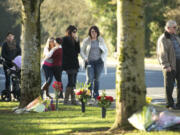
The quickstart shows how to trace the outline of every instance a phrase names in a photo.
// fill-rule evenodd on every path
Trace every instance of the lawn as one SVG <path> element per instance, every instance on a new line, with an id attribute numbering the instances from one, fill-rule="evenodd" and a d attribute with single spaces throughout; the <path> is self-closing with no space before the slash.
<path id="1" fill-rule="evenodd" d="M 115 109 L 109 108 L 107 111 L 107 117 L 104 119 L 101 118 L 101 108 L 97 107 L 93 107 L 87 106 L 86 108 L 86 112 L 81 114 L 81 110 L 80 106 L 75 106 L 65 105 L 67 106 L 60 104 L 59 107 L 59 111 L 55 111 L 39 113 L 16 114 L 12 113 L 12 108 L 17 106 L 19 104 L 16 102 L 0 102 L 0 135 L 64 135 L 69 134 L 82 135 L 91 134 L 95 135 L 100 134 L 98 135 L 105 134 L 105 133 L 112 125 L 115 119 Z M 176 132 L 149 132 L 149 133 L 136 130 L 132 130 L 130 131 L 121 131 L 113 133 L 113 134 L 133 135 L 179 135 L 180 133 Z"/>
<path id="2" fill-rule="evenodd" d="M 24 134 L 33 135 L 43 135 L 47 134 L 52 135 L 63 134 L 69 134 L 73 132 L 76 132 L 86 130 L 100 130 L 104 129 L 105 130 L 109 128 L 112 124 L 114 120 L 114 115 L 115 113 L 113 109 L 108 110 L 106 119 L 102 119 L 101 116 L 101 111 L 99 107 L 88 107 L 87 106 L 85 114 L 81 113 L 81 109 L 80 106 L 71 106 L 67 105 L 65 106 L 61 104 L 59 106 L 59 111 L 55 111 L 39 113 L 31 113 L 18 115 L 11 112 L 12 108 L 17 106 L 19 104 L 11 102 L 0 102 L 0 135 L 26 135 Z"/>

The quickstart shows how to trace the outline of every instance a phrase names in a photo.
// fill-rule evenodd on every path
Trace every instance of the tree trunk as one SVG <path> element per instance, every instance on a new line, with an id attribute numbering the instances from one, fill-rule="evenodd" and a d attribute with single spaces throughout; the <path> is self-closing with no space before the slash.
<path id="1" fill-rule="evenodd" d="M 22 60 L 21 79 L 21 98 L 19 107 L 22 108 L 26 106 L 27 104 L 40 95 L 41 86 L 40 67 L 40 49 L 41 51 L 40 44 L 40 6 L 42 1 L 40 0 L 22 0 L 22 40 L 21 44 L 22 50 Z"/>
<path id="2" fill-rule="evenodd" d="M 117 11 L 118 29 L 117 27 L 118 33 L 118 39 L 117 43 L 118 49 L 118 63 L 116 71 L 116 119 L 111 129 L 112 130 L 119 128 L 129 127 L 128 118 L 145 104 L 145 98 L 146 90 L 144 78 L 144 29 L 143 6 L 142 1 L 144 0 L 118 0 L 117 3 Z"/>

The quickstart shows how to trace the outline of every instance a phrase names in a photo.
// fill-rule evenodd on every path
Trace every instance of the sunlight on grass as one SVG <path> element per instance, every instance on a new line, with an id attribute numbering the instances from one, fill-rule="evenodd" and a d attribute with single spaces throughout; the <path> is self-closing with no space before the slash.
<path id="1" fill-rule="evenodd" d="M 0 117 L 0 129 L 4 129 L 0 132 L 5 134 L 12 135 L 18 134 L 23 132 L 25 134 L 34 134 L 34 135 L 38 133 L 38 135 L 43 134 L 41 135 L 48 134 L 63 134 L 72 132 L 76 132 L 84 130 L 88 130 L 100 128 L 110 128 L 114 120 L 114 114 L 115 114 L 114 110 L 108 110 L 106 119 L 102 119 L 101 116 L 101 109 L 98 107 L 86 107 L 86 112 L 81 114 L 81 110 L 80 106 L 63 106 L 61 103 L 59 106 L 60 110 L 58 111 L 51 112 L 35 113 L 31 113 L 18 115 L 11 112 L 11 108 L 15 107 L 18 103 L 5 103 L 1 102 L 0 105 L 1 114 Z M 7 113 L 3 112 L 4 108 L 5 109 L 10 111 Z M 6 125 L 5 127 L 3 126 Z"/>
<path id="2" fill-rule="evenodd" d="M 81 107 L 79 106 L 71 106 L 59 104 L 59 111 L 55 111 L 39 113 L 34 113 L 20 114 L 20 115 L 12 113 L 12 108 L 17 106 L 19 104 L 15 102 L 0 102 L 0 135 L 56 135 L 77 134 L 81 133 L 90 134 L 96 134 L 96 132 L 101 135 L 105 131 L 111 127 L 115 119 L 115 109 L 108 109 L 107 112 L 106 118 L 104 119 L 101 118 L 101 108 L 97 107 L 94 107 L 86 106 L 86 111 L 85 113 L 81 113 Z M 149 133 L 136 130 L 135 130 L 130 131 L 126 132 L 128 133 L 124 133 L 124 135 L 179 135 L 179 133 L 177 132 L 149 132 Z"/>

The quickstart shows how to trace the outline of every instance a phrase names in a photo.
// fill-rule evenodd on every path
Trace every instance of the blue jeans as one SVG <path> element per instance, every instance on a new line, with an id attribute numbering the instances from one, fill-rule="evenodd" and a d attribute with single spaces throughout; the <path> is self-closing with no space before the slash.
<path id="1" fill-rule="evenodd" d="M 52 67 L 45 65 L 42 66 L 42 67 L 44 71 L 46 83 L 48 83 L 50 85 L 53 79 L 53 71 Z"/>
<path id="2" fill-rule="evenodd" d="M 99 79 L 101 74 L 104 67 L 104 64 L 102 60 L 100 58 L 99 60 L 93 61 L 88 61 L 86 68 L 86 75 L 87 79 L 86 83 L 89 84 L 90 84 L 89 90 L 90 89 L 91 91 L 91 96 L 92 94 L 95 99 L 99 96 Z"/>

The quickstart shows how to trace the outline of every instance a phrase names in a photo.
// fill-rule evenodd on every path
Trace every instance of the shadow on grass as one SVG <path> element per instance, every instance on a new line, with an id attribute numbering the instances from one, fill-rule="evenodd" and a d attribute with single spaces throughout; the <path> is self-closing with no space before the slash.
<path id="1" fill-rule="evenodd" d="M 69 106 L 71 105 L 65 106 L 60 104 L 59 107 L 60 111 L 52 111 L 40 113 L 36 113 L 18 114 L 14 114 L 12 111 L 12 107 L 16 107 L 17 103 L 0 103 L 2 110 L 0 110 L 0 127 L 1 131 L 0 135 L 3 133 L 3 135 L 18 135 L 23 134 L 40 135 L 49 134 L 54 135 L 58 135 L 63 134 L 61 135 L 71 134 L 74 132 L 86 132 L 94 131 L 98 130 L 103 131 L 107 130 L 110 126 L 114 119 L 112 119 L 114 115 L 114 110 L 108 110 L 108 111 L 107 115 L 110 116 L 105 119 L 101 119 L 101 108 L 95 107 L 88 107 L 87 106 L 85 114 L 81 112 L 81 106 Z"/>
<path id="2" fill-rule="evenodd" d="M 85 127 L 81 128 L 72 128 L 72 131 L 67 133 L 71 134 L 75 134 L 74 135 L 78 134 L 82 134 L 87 135 L 85 134 L 91 133 L 92 134 L 93 133 L 98 134 L 99 131 L 102 135 L 102 133 L 107 134 L 108 132 L 107 131 L 111 128 L 109 127 L 105 127 L 101 128 L 103 127 L 99 128 L 94 128 Z"/>

